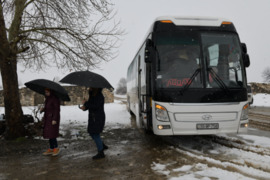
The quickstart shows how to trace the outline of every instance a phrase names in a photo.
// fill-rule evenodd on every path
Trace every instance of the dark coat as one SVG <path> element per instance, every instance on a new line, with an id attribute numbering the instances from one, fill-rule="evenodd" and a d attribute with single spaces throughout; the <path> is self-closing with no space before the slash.
<path id="1" fill-rule="evenodd" d="M 89 97 L 88 101 L 84 103 L 85 109 L 89 111 L 88 122 L 88 133 L 101 133 L 103 130 L 105 124 L 105 120 L 104 103 L 104 97 L 101 91 L 100 89 L 97 94 L 94 97 L 90 91 L 89 96 Z"/>
<path id="2" fill-rule="evenodd" d="M 46 97 L 44 111 L 45 112 L 44 117 L 44 122 L 43 137 L 46 139 L 50 139 L 57 138 L 59 135 L 60 116 L 60 99 L 55 96 L 51 94 L 50 96 Z M 52 122 L 53 120 L 57 122 L 57 124 L 53 125 L 52 126 Z"/>

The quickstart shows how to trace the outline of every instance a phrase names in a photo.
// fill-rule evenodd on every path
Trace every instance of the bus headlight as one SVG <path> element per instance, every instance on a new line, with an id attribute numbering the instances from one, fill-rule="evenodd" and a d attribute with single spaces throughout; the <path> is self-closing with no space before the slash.
<path id="1" fill-rule="evenodd" d="M 241 115 L 241 119 L 239 120 L 247 120 L 248 118 L 248 114 L 249 104 L 247 104 L 243 107 Z"/>
<path id="2" fill-rule="evenodd" d="M 156 116 L 157 120 L 162 121 L 169 121 L 168 113 L 167 112 L 166 108 L 163 107 L 163 106 L 156 104 L 155 107 Z"/>

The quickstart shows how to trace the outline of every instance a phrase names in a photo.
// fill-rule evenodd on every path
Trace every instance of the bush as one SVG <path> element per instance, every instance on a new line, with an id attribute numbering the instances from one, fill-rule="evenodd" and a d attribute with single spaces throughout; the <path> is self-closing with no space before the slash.
<path id="1" fill-rule="evenodd" d="M 126 79 L 125 78 L 121 78 L 118 84 L 118 86 L 116 90 L 116 94 L 123 95 L 125 95 L 127 91 L 126 83 Z"/>

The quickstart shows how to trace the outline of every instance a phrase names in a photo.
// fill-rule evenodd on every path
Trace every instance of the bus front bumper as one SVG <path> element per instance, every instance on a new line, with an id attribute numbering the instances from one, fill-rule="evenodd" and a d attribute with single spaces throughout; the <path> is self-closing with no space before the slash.
<path id="1" fill-rule="evenodd" d="M 240 120 L 241 111 L 244 104 L 226 105 L 221 108 L 216 105 L 214 106 L 191 106 L 187 107 L 187 106 L 179 108 L 179 106 L 175 108 L 175 107 L 168 104 L 160 104 L 168 108 L 169 121 L 158 121 L 157 119 L 153 119 L 153 128 L 154 134 L 159 135 L 202 135 L 211 134 L 234 133 L 243 133 L 247 132 L 248 126 L 248 120 Z M 182 112 L 178 110 L 182 110 Z"/>

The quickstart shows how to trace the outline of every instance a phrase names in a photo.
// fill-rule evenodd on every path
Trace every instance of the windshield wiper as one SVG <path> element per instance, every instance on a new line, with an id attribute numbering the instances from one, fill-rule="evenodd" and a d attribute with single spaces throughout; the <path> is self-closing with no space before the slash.
<path id="1" fill-rule="evenodd" d="M 195 78 L 201 70 L 201 68 L 197 68 L 190 78 L 189 79 L 187 83 L 185 84 L 184 88 L 180 90 L 181 95 L 183 95 L 183 94 L 189 87 L 194 80 Z"/>
<path id="2" fill-rule="evenodd" d="M 209 71 L 211 75 L 212 75 L 214 80 L 217 82 L 218 86 L 226 92 L 226 94 L 229 94 L 229 90 L 227 86 L 226 85 L 218 75 L 213 69 L 214 68 L 209 67 L 208 69 L 207 67 L 207 71 Z"/>

